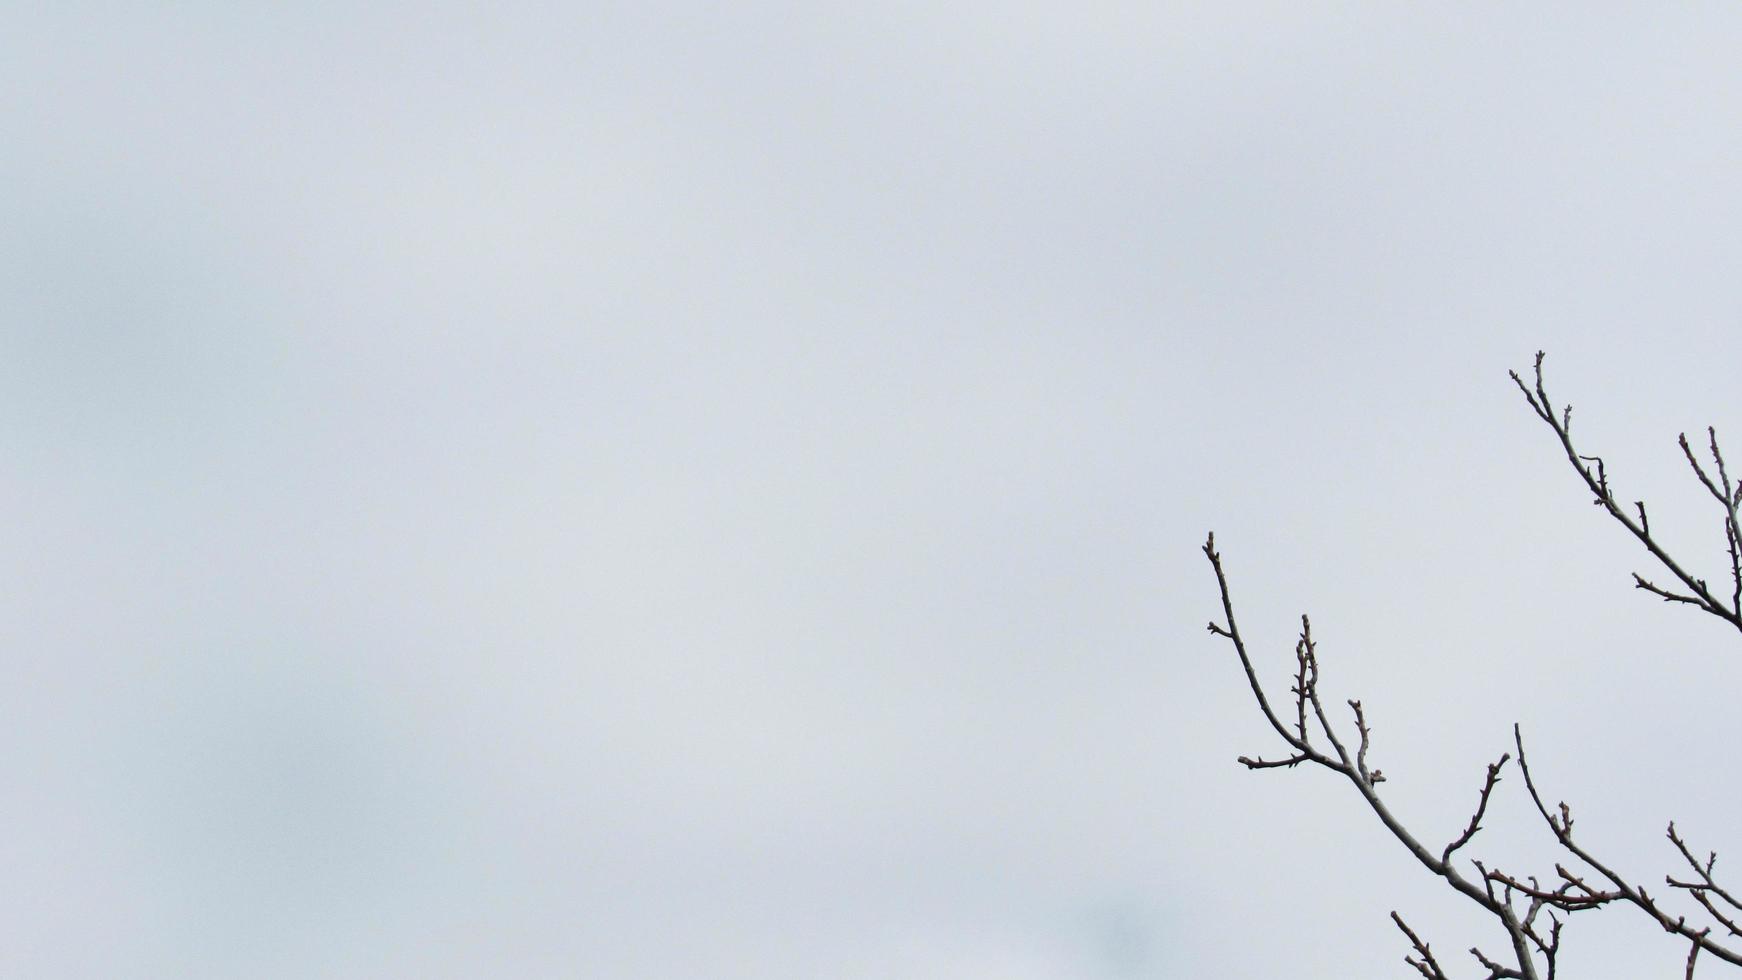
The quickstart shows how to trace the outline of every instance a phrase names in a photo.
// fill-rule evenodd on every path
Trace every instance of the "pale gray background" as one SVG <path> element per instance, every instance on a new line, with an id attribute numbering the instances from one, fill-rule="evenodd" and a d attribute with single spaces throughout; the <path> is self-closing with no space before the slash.
<path id="1" fill-rule="evenodd" d="M 1513 718 L 1528 725 L 1550 792 L 1577 802 L 1587 836 L 1648 882 L 1671 868 L 1665 820 L 1742 861 L 1734 755 L 1742 645 L 1711 622 L 1627 591 L 1636 550 L 1599 515 L 1504 375 L 1547 347 L 1552 381 L 1627 496 L 1656 500 L 1654 524 L 1716 578 L 1724 565 L 1711 510 L 1682 472 L 1673 435 L 1714 421 L 1742 447 L 1736 376 L 1742 348 L 1742 8 L 1705 5 L 621 4 L 9 4 L 0 19 L 0 936 L 0 975 L 24 977 L 1410 977 L 1385 911 L 1402 908 L 1454 966 L 1497 932 L 1455 904 L 1323 773 L 1244 773 L 1234 755 L 1274 751 L 1226 648 L 1202 631 L 1216 607 L 1202 533 L 1217 528 L 1250 634 L 1280 692 L 1298 612 L 1315 612 L 1329 694 L 1367 699 L 1395 806 L 1434 840 L 1455 834 Z M 1683 947 L 1620 911 L 1569 931 L 1569 976 L 1679 975 Z M 1509 783 L 1474 851 L 1546 873 L 1546 840 Z"/>

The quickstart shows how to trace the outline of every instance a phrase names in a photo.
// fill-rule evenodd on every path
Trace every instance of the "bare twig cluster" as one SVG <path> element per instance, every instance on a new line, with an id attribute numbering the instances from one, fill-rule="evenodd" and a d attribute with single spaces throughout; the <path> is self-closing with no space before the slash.
<path id="1" fill-rule="evenodd" d="M 1728 602 L 1713 593 L 1706 580 L 1689 573 L 1652 535 L 1645 501 L 1633 501 L 1634 516 L 1621 506 L 1610 487 L 1604 462 L 1600 456 L 1580 454 L 1571 438 L 1572 406 L 1566 405 L 1557 413 L 1544 387 L 1542 365 L 1545 355 L 1539 351 L 1535 358 L 1534 387 L 1528 386 L 1517 372 L 1508 372 L 1534 411 L 1553 430 L 1573 467 L 1594 495 L 1594 501 L 1630 532 L 1686 591 L 1662 587 L 1634 572 L 1635 586 L 1670 602 L 1692 605 L 1742 630 L 1742 535 L 1738 526 L 1738 511 L 1742 504 L 1742 486 L 1730 480 L 1714 428 L 1707 428 L 1710 463 L 1703 465 L 1685 433 L 1679 435 L 1679 446 L 1702 486 L 1723 510 L 1723 533 L 1729 556 L 1732 587 Z"/>
<path id="2" fill-rule="evenodd" d="M 1390 834 L 1426 868 L 1495 918 L 1505 935 L 1507 952 L 1497 959 L 1472 946 L 1469 951 L 1490 979 L 1554 980 L 1563 927 L 1570 915 L 1617 904 L 1634 908 L 1688 944 L 1684 975 L 1691 980 L 1701 953 L 1734 965 L 1742 965 L 1742 951 L 1713 937 L 1716 929 L 1727 939 L 1742 939 L 1742 903 L 1714 878 L 1715 852 L 1700 861 L 1670 823 L 1667 837 L 1693 873 L 1686 880 L 1666 875 L 1668 887 L 1689 897 L 1704 915 L 1699 924 L 1665 908 L 1658 899 L 1574 838 L 1572 812 L 1564 801 L 1548 807 L 1530 770 L 1521 731 L 1514 725 L 1516 760 L 1528 794 L 1559 847 L 1577 862 L 1553 864 L 1555 876 L 1546 884 L 1536 876 L 1518 877 L 1471 859 L 1463 869 L 1453 859 L 1479 833 L 1492 796 L 1514 754 L 1508 752 L 1489 765 L 1473 813 L 1460 834 L 1435 854 L 1391 812 L 1377 791 L 1385 776 L 1367 763 L 1372 735 L 1360 700 L 1347 700 L 1354 726 L 1353 748 L 1334 728 L 1321 697 L 1318 654 L 1309 619 L 1303 615 L 1295 652 L 1292 713 L 1285 717 L 1271 705 L 1237 624 L 1222 558 L 1211 533 L 1203 548 L 1216 576 L 1225 620 L 1209 623 L 1209 631 L 1231 642 L 1262 715 L 1289 748 L 1285 757 L 1270 759 L 1242 756 L 1238 760 L 1249 769 L 1292 768 L 1304 763 L 1330 770 L 1347 780 Z M 1544 387 L 1541 352 L 1536 355 L 1534 387 L 1510 373 L 1537 416 L 1553 429 L 1573 467 L 1608 513 L 1638 539 L 1681 588 L 1663 588 L 1635 573 L 1635 586 L 1674 603 L 1693 605 L 1742 631 L 1742 534 L 1737 527 L 1742 485 L 1730 479 L 1714 430 L 1708 429 L 1710 463 L 1703 465 L 1684 434 L 1679 445 L 1701 484 L 1720 505 L 1733 585 L 1728 598 L 1715 594 L 1704 579 L 1690 574 L 1652 535 L 1644 502 L 1634 501 L 1635 518 L 1615 500 L 1602 458 L 1579 453 L 1571 440 L 1571 406 L 1556 411 Z M 1429 945 L 1395 910 L 1390 916 L 1413 948 L 1404 961 L 1426 980 L 1451 980 Z"/>

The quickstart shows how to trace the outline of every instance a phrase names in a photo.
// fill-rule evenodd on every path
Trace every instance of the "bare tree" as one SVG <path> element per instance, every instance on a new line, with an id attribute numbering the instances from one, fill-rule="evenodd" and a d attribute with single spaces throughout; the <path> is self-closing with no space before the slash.
<path id="1" fill-rule="evenodd" d="M 1303 614 L 1295 654 L 1291 712 L 1281 713 L 1266 695 L 1236 620 L 1227 577 L 1212 532 L 1203 548 L 1218 581 L 1224 620 L 1207 628 L 1232 644 L 1260 712 L 1288 748 L 1286 756 L 1270 759 L 1242 756 L 1239 761 L 1251 770 L 1316 765 L 1346 779 L 1389 833 L 1424 867 L 1494 918 L 1505 936 L 1505 950 L 1491 957 L 1478 946 L 1468 950 L 1491 979 L 1554 980 L 1564 921 L 1572 915 L 1612 906 L 1631 908 L 1689 945 L 1684 976 L 1692 978 L 1701 954 L 1742 967 L 1742 901 L 1715 878 L 1715 853 L 1699 858 L 1670 822 L 1666 836 L 1687 870 L 1663 878 L 1670 894 L 1680 893 L 1687 912 L 1672 911 L 1636 878 L 1590 850 L 1574 837 L 1574 818 L 1566 802 L 1548 805 L 1529 767 L 1520 726 L 1513 725 L 1513 749 L 1488 766 L 1471 817 L 1457 837 L 1437 850 L 1427 845 L 1396 816 L 1379 794 L 1383 773 L 1367 764 L 1370 732 L 1360 700 L 1349 700 L 1354 731 L 1339 735 L 1320 695 L 1318 655 L 1309 619 Z M 1683 434 L 1679 444 L 1695 476 L 1721 510 L 1732 583 L 1725 596 L 1671 555 L 1653 535 L 1644 502 L 1625 507 L 1614 496 L 1602 458 L 1580 453 L 1571 436 L 1571 406 L 1555 407 L 1544 386 L 1541 351 L 1535 358 L 1534 385 L 1510 373 L 1535 415 L 1554 432 L 1570 464 L 1601 507 L 1643 545 L 1668 576 L 1666 586 L 1634 573 L 1635 586 L 1672 603 L 1695 607 L 1742 632 L 1742 533 L 1737 525 L 1742 483 L 1732 481 L 1712 428 L 1702 454 Z M 1516 875 L 1457 855 L 1479 832 L 1503 770 L 1515 760 L 1529 796 L 1561 852 L 1551 879 Z M 1425 940 L 1394 911 L 1390 915 L 1412 948 L 1404 961 L 1427 980 L 1450 980 L 1450 975 Z"/>

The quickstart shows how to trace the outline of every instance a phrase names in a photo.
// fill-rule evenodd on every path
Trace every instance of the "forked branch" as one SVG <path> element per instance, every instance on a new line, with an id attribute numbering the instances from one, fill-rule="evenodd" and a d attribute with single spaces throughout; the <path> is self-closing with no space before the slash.
<path id="1" fill-rule="evenodd" d="M 1633 501 L 1636 519 L 1623 508 L 1611 488 L 1603 459 L 1598 456 L 1580 454 L 1570 434 L 1572 405 L 1562 406 L 1558 413 L 1546 390 L 1543 371 L 1544 352 L 1535 354 L 1533 385 L 1528 385 L 1516 371 L 1508 372 L 1538 418 L 1552 429 L 1573 468 L 1602 507 L 1646 548 L 1664 569 L 1680 584 L 1681 589 L 1662 587 L 1636 572 L 1633 576 L 1636 587 L 1668 601 L 1696 606 L 1742 632 L 1742 531 L 1738 524 L 1738 512 L 1742 505 L 1742 486 L 1730 479 L 1714 428 L 1707 427 L 1710 472 L 1700 461 L 1684 432 L 1679 438 L 1680 449 L 1700 483 L 1723 510 L 1723 534 L 1729 558 L 1732 586 L 1727 601 L 1713 592 L 1706 580 L 1691 573 L 1655 538 L 1651 530 L 1644 501 Z"/>
<path id="2" fill-rule="evenodd" d="M 1430 852 L 1377 795 L 1384 774 L 1367 766 L 1373 736 L 1361 701 L 1347 701 L 1354 715 L 1355 749 L 1351 754 L 1326 714 L 1320 690 L 1320 664 L 1310 621 L 1304 614 L 1295 648 L 1292 718 L 1273 708 L 1236 621 L 1227 576 L 1212 533 L 1202 549 L 1215 571 L 1225 621 L 1209 623 L 1209 631 L 1232 643 L 1259 711 L 1290 751 L 1275 761 L 1241 755 L 1239 761 L 1250 769 L 1294 768 L 1304 763 L 1330 770 L 1348 780 L 1380 822 L 1422 865 L 1495 918 L 1507 936 L 1511 959 L 1497 960 L 1474 948 L 1469 951 L 1491 979 L 1554 980 L 1565 916 L 1615 905 L 1632 906 L 1689 945 L 1683 973 L 1690 980 L 1701 954 L 1742 966 L 1742 952 L 1713 940 L 1713 926 L 1688 922 L 1574 838 L 1572 812 L 1565 802 L 1548 807 L 1529 768 L 1519 727 L 1514 725 L 1516 759 L 1529 796 L 1558 844 L 1584 871 L 1556 862 L 1550 885 L 1533 876 L 1521 878 L 1472 860 L 1474 879 L 1461 872 L 1453 858 L 1477 836 L 1511 752 L 1489 765 L 1473 812 L 1461 832 L 1437 853 Z M 1533 386 L 1509 372 L 1535 414 L 1554 431 L 1568 460 L 1600 505 L 1639 541 L 1674 581 L 1663 587 L 1635 573 L 1635 586 L 1672 603 L 1692 605 L 1742 631 L 1742 482 L 1731 478 L 1714 429 L 1707 428 L 1706 463 L 1684 434 L 1678 444 L 1701 486 L 1720 506 L 1733 586 L 1722 597 L 1668 552 L 1652 533 L 1644 501 L 1633 501 L 1633 514 L 1619 505 L 1602 457 L 1579 453 L 1570 434 L 1572 407 L 1554 405 L 1545 389 L 1540 352 L 1536 355 Z M 1715 879 L 1716 854 L 1698 859 L 1671 822 L 1666 835 L 1693 874 L 1688 878 L 1664 877 L 1672 893 L 1685 894 L 1727 935 L 1742 940 L 1742 901 Z M 1426 941 L 1395 912 L 1390 916 L 1411 944 L 1404 961 L 1426 980 L 1451 980 Z"/>
<path id="3" fill-rule="evenodd" d="M 1222 560 L 1211 533 L 1202 549 L 1215 571 L 1226 621 L 1209 623 L 1209 632 L 1227 639 L 1234 648 L 1260 712 L 1291 750 L 1288 758 L 1272 761 L 1242 755 L 1238 760 L 1250 769 L 1282 768 L 1309 762 L 1338 774 L 1350 782 L 1383 825 L 1423 866 L 1446 881 L 1451 887 L 1495 916 L 1505 928 L 1514 965 L 1500 965 L 1474 948 L 1471 952 L 1490 972 L 1489 977 L 1536 980 L 1540 977 L 1531 951 L 1554 948 L 1514 911 L 1509 899 L 1495 893 L 1485 877 L 1470 880 L 1451 862 L 1451 855 L 1477 833 L 1490 796 L 1506 757 L 1491 766 L 1475 813 L 1459 838 L 1437 855 L 1428 849 L 1391 811 L 1378 794 L 1377 787 L 1386 777 L 1366 764 L 1372 734 L 1361 702 L 1350 699 L 1358 740 L 1354 754 L 1349 751 L 1327 717 L 1320 695 L 1317 651 L 1309 617 L 1303 616 L 1296 652 L 1294 723 L 1292 727 L 1277 713 L 1263 687 L 1238 626 Z M 1407 961 L 1425 976 L 1436 980 L 1446 977 L 1421 940 L 1393 914 L 1417 950 Z M 1329 746 L 1328 753 L 1315 745 L 1309 714 Z"/>

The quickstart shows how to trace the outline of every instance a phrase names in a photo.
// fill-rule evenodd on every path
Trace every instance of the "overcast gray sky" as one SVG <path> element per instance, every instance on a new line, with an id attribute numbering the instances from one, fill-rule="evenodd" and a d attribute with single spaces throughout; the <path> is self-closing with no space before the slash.
<path id="1" fill-rule="evenodd" d="M 1573 800 L 1589 837 L 1648 882 L 1672 868 L 1665 821 L 1736 857 L 1737 637 L 1627 590 L 1640 556 L 1603 520 L 1504 375 L 1547 348 L 1551 385 L 1622 487 L 1714 579 L 1725 566 L 1709 505 L 1683 473 L 1674 434 L 1713 423 L 1741 439 L 1742 279 L 1742 11 L 1730 4 L 455 4 L 65 4 L 14 3 L 0 17 L 0 759 L 0 974 L 24 977 L 1150 978 L 1411 976 L 1385 912 L 1397 907 L 1444 953 L 1502 942 L 1406 857 L 1328 774 L 1242 771 L 1235 755 L 1275 751 L 1228 650 L 1203 631 L 1217 596 L 1199 544 L 1217 529 L 1250 640 L 1280 693 L 1299 612 L 1313 611 L 1329 694 L 1366 700 L 1392 803 L 1431 840 L 1454 836 L 1514 719 L 1526 724 L 1550 795 Z M 1684 950 L 1618 911 L 1569 929 L 1569 974 L 1673 975 Z M 1508 782 L 1474 854 L 1549 873 L 1548 841 Z"/>

